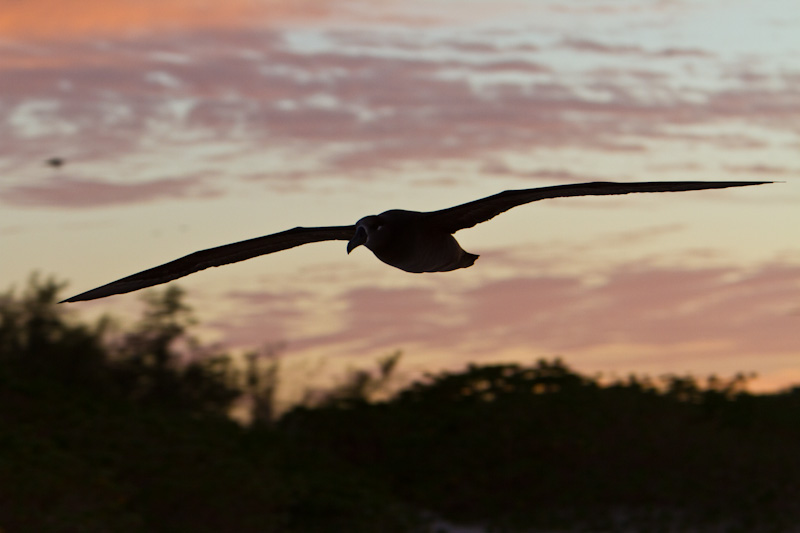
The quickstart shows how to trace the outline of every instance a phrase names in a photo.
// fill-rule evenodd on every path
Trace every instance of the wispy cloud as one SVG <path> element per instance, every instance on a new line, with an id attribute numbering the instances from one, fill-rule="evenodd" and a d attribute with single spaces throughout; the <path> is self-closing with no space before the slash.
<path id="1" fill-rule="evenodd" d="M 585 39 L 568 38 L 560 44 L 565 48 L 578 51 L 612 55 L 616 56 L 625 55 L 632 55 L 656 58 L 669 58 L 673 57 L 690 58 L 708 58 L 713 56 L 710 52 L 696 48 L 677 48 L 673 47 L 651 50 L 638 45 L 611 44 Z"/>
<path id="2" fill-rule="evenodd" d="M 593 68 L 563 81 L 546 54 L 534 47 L 476 47 L 474 43 L 442 38 L 426 48 L 409 41 L 405 34 L 314 31 L 306 34 L 262 29 L 231 32 L 217 29 L 110 42 L 75 44 L 29 57 L 47 58 L 48 68 L 7 67 L 3 78 L 16 80 L 4 90 L 2 105 L 10 120 L 0 124 L 0 141 L 19 157 L 28 151 L 31 138 L 49 145 L 78 139 L 82 157 L 107 158 L 145 146 L 179 146 L 187 140 L 238 142 L 243 147 L 314 150 L 330 171 L 356 177 L 359 171 L 394 170 L 409 162 L 464 160 L 500 152 L 566 148 L 643 153 L 651 141 L 669 140 L 738 148 L 764 148 L 773 140 L 752 130 L 721 133 L 695 132 L 691 128 L 713 128 L 722 123 L 745 123 L 774 131 L 795 131 L 800 97 L 790 82 L 769 86 L 739 80 L 738 85 L 675 91 L 668 73 L 648 73 L 639 64 L 607 70 Z M 708 59 L 696 50 L 665 49 L 649 51 L 633 46 L 600 45 L 587 41 L 566 41 L 571 48 L 595 48 L 611 55 L 683 55 Z M 385 53 L 351 43 L 360 35 L 366 40 L 382 42 Z"/>
<path id="3" fill-rule="evenodd" d="M 710 358 L 739 358 L 757 354 L 766 359 L 775 356 L 781 358 L 800 349 L 800 340 L 784 334 L 797 323 L 797 303 L 800 299 L 800 268 L 794 265 L 774 263 L 749 272 L 727 267 L 669 268 L 632 264 L 614 271 L 600 281 L 589 283 L 577 275 L 522 275 L 458 289 L 451 284 L 403 289 L 370 287 L 353 288 L 340 295 L 340 325 L 336 331 L 320 335 L 292 336 L 291 327 L 281 330 L 295 352 L 328 347 L 333 352 L 346 345 L 349 355 L 370 355 L 411 345 L 427 353 L 438 351 L 467 354 L 474 358 L 489 357 L 501 350 L 525 350 L 577 357 L 584 353 L 633 347 L 648 351 L 668 352 L 676 361 L 700 355 Z M 252 324 L 219 322 L 217 326 L 228 333 L 227 342 L 263 342 L 256 324 L 285 323 L 284 316 L 308 297 L 254 293 L 241 313 Z"/>
<path id="4" fill-rule="evenodd" d="M 0 202 L 10 205 L 34 207 L 78 208 L 101 207 L 145 203 L 167 198 L 206 197 L 219 195 L 221 192 L 204 184 L 204 179 L 191 177 L 154 180 L 149 182 L 129 184 L 90 179 L 65 177 L 50 177 L 35 185 L 18 185 L 4 188 L 0 193 Z"/>
<path id="5" fill-rule="evenodd" d="M 727 165 L 724 167 L 728 172 L 741 173 L 753 175 L 771 175 L 775 176 L 792 175 L 796 176 L 800 175 L 800 170 L 779 166 L 767 164 L 752 164 L 748 165 Z"/>

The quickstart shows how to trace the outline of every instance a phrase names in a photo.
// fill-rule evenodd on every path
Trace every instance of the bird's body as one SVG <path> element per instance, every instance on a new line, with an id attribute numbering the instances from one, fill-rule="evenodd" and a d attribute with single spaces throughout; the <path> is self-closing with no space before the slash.
<path id="1" fill-rule="evenodd" d="M 346 240 L 348 253 L 363 244 L 386 264 L 410 273 L 445 272 L 472 266 L 478 256 L 463 250 L 453 235 L 457 231 L 474 226 L 516 206 L 548 198 L 575 196 L 589 196 L 652 192 L 670 192 L 750 186 L 772 182 L 753 181 L 719 182 L 697 181 L 692 182 L 639 182 L 631 183 L 597 182 L 505 191 L 492 196 L 438 211 L 424 212 L 401 210 L 390 210 L 380 214 L 363 217 L 355 225 L 308 228 L 302 227 L 193 253 L 173 261 L 124 278 L 69 298 L 65 302 L 88 300 L 130 292 L 170 281 L 213 266 L 220 266 L 314 242 L 333 240 Z"/>
<path id="2" fill-rule="evenodd" d="M 376 257 L 386 264 L 411 273 L 436 272 L 445 272 L 471 266 L 478 257 L 463 250 L 451 232 L 431 221 L 431 214 L 427 213 L 401 210 L 391 210 L 383 213 L 362 218 L 356 225 L 355 238 L 360 240 L 360 234 L 364 239 L 363 244 L 374 253 Z M 348 246 L 350 251 L 356 246 L 357 240 Z"/>

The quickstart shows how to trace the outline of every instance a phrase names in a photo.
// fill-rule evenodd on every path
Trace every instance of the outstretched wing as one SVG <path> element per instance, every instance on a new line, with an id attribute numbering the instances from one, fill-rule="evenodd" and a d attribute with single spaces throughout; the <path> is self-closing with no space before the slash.
<path id="1" fill-rule="evenodd" d="M 204 250 L 196 252 L 162 265 L 143 271 L 69 298 L 61 302 L 72 302 L 96 299 L 112 295 L 126 293 L 168 282 L 204 269 L 242 261 L 251 258 L 284 250 L 308 243 L 332 240 L 350 240 L 355 232 L 355 226 L 312 227 L 311 228 L 297 227 L 286 231 Z"/>
<path id="2" fill-rule="evenodd" d="M 432 222 L 452 233 L 459 230 L 472 227 L 514 207 L 543 199 L 574 196 L 617 195 L 633 193 L 662 192 L 671 192 L 748 186 L 772 183 L 768 181 L 737 181 L 729 182 L 679 181 L 677 182 L 636 182 L 628 183 L 606 182 L 595 182 L 554 186 L 520 190 L 509 190 L 481 199 L 453 207 L 428 213 Z"/>

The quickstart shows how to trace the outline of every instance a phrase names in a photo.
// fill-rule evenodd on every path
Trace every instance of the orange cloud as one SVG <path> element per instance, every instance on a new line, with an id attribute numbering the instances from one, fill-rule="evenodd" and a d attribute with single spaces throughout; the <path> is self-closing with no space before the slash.
<path id="1" fill-rule="evenodd" d="M 277 21 L 293 21 L 312 20 L 326 17 L 331 11 L 332 2 L 324 2 L 309 0 L 231 0 L 224 2 L 205 0 L 83 0 L 79 5 L 62 2 L 58 0 L 26 0 L 22 2 L 5 2 L 0 13 L 0 34 L 7 39 L 59 39 L 80 36 L 96 36 L 128 34 L 169 29 L 187 29 L 200 27 L 217 28 L 254 22 L 268 25 Z"/>

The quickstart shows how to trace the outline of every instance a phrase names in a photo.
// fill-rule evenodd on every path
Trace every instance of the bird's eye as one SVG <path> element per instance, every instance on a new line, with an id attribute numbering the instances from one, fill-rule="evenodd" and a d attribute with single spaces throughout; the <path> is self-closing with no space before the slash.
<path id="1" fill-rule="evenodd" d="M 378 225 L 376 228 L 377 231 L 379 231 L 383 229 L 385 227 L 382 225 Z"/>

